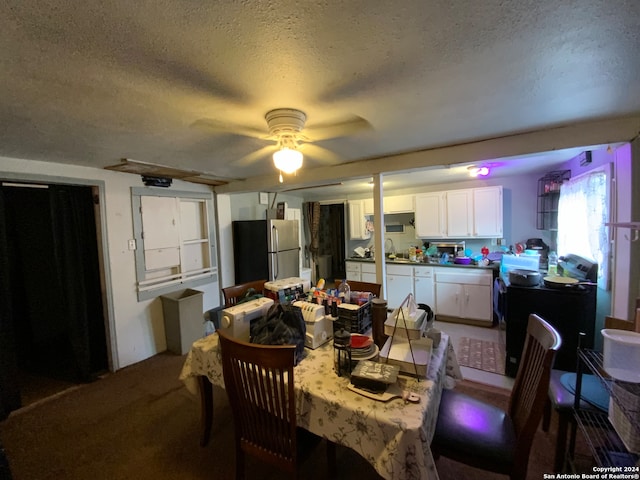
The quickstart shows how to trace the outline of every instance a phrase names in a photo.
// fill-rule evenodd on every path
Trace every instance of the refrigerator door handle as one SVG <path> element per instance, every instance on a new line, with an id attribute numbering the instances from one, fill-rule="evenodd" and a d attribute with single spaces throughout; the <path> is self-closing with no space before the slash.
<path id="1" fill-rule="evenodd" d="M 279 243 L 278 230 L 275 224 L 272 228 L 272 245 L 273 249 L 272 258 L 272 272 L 273 278 L 275 281 L 278 277 L 278 259 Z"/>

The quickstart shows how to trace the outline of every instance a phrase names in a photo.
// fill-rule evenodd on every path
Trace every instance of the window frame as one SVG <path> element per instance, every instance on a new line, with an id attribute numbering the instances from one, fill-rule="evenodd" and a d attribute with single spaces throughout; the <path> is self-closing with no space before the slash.
<path id="1" fill-rule="evenodd" d="M 218 276 L 217 259 L 217 248 L 215 232 L 215 214 L 212 193 L 168 190 L 151 187 L 131 187 L 134 238 L 136 246 L 135 250 L 136 290 L 139 301 L 149 300 L 162 295 L 215 282 Z M 198 240 L 190 239 L 181 239 L 179 244 L 180 252 L 180 262 L 177 272 L 158 279 L 148 273 L 146 267 L 143 222 L 142 197 L 166 197 L 173 198 L 178 202 L 193 202 L 202 203 L 205 210 L 203 218 L 204 224 L 203 233 L 208 236 Z M 185 256 L 183 247 L 196 244 L 209 244 L 207 249 L 209 265 L 197 270 L 189 270 L 184 268 Z M 181 210 L 178 204 L 178 217 Z M 161 280 L 169 276 L 173 278 Z M 177 229 L 182 230 L 179 224 Z"/>

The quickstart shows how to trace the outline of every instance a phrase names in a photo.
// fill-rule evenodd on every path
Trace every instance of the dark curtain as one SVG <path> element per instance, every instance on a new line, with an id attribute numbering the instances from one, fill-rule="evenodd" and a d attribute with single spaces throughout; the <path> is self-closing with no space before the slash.
<path id="1" fill-rule="evenodd" d="M 331 254 L 332 258 L 332 270 L 335 276 L 345 277 L 345 256 L 344 213 L 344 204 L 330 205 L 328 223 L 330 235 L 329 251 L 325 253 Z"/>
<path id="2" fill-rule="evenodd" d="M 17 381 L 17 360 L 15 350 L 15 337 L 12 322 L 12 309 L 11 288 L 9 270 L 10 266 L 9 261 L 7 229 L 4 196 L 0 187 L 0 420 L 6 418 L 10 412 L 21 406 L 21 399 Z"/>
<path id="3" fill-rule="evenodd" d="M 62 294 L 61 303 L 64 307 L 64 320 L 72 354 L 75 361 L 79 380 L 86 381 L 107 368 L 106 339 L 101 290 L 94 208 L 94 200 L 91 187 L 51 186 L 50 191 L 53 232 L 53 246 L 55 266 L 58 272 L 59 290 Z"/>
<path id="4" fill-rule="evenodd" d="M 304 204 L 305 210 L 305 217 L 309 234 L 309 240 L 307 246 L 307 248 L 311 255 L 312 267 L 314 270 L 314 278 L 318 278 L 317 264 L 319 251 L 319 243 L 320 209 L 320 202 L 308 202 Z"/>
<path id="5" fill-rule="evenodd" d="M 103 310 L 93 196 L 91 187 L 51 185 L 47 188 L 1 187 L 0 220 L 0 356 L 0 406 L 7 412 L 21 406 L 16 372 L 24 371 L 39 376 L 75 382 L 90 381 L 108 368 L 105 322 Z"/>

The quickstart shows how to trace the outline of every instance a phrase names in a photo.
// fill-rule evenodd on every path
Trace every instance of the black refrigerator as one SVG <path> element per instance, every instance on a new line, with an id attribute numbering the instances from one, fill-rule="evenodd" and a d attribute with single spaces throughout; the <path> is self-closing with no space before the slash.
<path id="1" fill-rule="evenodd" d="M 264 279 L 271 281 L 300 276 L 300 267 L 299 222 L 295 220 L 272 220 L 258 220 L 236 221 L 232 222 L 235 278 L 235 284 Z"/>

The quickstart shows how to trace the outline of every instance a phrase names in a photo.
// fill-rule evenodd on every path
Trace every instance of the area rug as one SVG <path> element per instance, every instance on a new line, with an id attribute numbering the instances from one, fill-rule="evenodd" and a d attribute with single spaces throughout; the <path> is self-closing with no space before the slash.
<path id="1" fill-rule="evenodd" d="M 457 359 L 460 365 L 480 370 L 503 375 L 505 374 L 505 353 L 503 347 L 497 342 L 483 340 L 466 337 L 461 337 L 456 352 Z"/>

